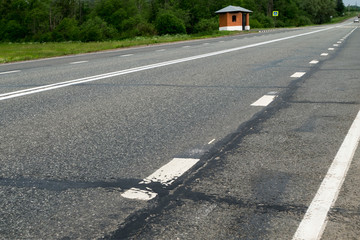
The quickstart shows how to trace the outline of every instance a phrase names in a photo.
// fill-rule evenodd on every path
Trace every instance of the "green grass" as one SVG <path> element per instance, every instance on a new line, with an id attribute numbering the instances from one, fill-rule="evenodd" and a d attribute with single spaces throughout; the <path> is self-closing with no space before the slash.
<path id="1" fill-rule="evenodd" d="M 132 39 L 128 39 L 116 41 L 92 42 L 84 43 L 86 42 L 72 42 L 50 43 L 0 43 L 0 63 L 6 63 L 20 61 L 30 60 L 60 56 L 100 51 L 123 48 L 138 46 L 144 46 L 154 44 L 166 43 L 179 41 L 183 41 L 216 37 L 249 33 L 247 32 L 236 32 L 216 31 L 212 33 L 204 35 L 171 35 L 148 37 L 137 37 Z"/>

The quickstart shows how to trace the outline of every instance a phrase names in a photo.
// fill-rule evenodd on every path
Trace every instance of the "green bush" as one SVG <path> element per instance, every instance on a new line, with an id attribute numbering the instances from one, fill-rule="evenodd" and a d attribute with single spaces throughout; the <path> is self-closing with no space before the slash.
<path id="1" fill-rule="evenodd" d="M 155 24 L 156 29 L 158 33 L 158 34 L 162 35 L 169 34 L 185 34 L 186 30 L 184 22 L 180 19 L 176 17 L 173 13 L 169 12 L 162 12 L 164 13 L 160 13 L 156 19 Z"/>
<path id="2" fill-rule="evenodd" d="M 256 19 L 250 19 L 250 25 L 252 29 L 257 28 L 263 28 L 263 25 Z"/>
<path id="3" fill-rule="evenodd" d="M 118 35 L 116 29 L 110 26 L 104 21 L 100 18 L 99 17 L 95 17 L 95 18 L 87 20 L 81 27 L 80 34 L 81 35 L 81 39 L 79 39 L 86 42 L 95 41 L 99 41 L 106 40 L 114 38 Z"/>
<path id="4" fill-rule="evenodd" d="M 26 35 L 26 29 L 20 24 L 15 20 L 11 20 L 6 24 L 5 29 L 4 33 L 3 31 L 4 39 L 7 41 L 15 42 L 20 40 L 24 38 Z"/>
<path id="5" fill-rule="evenodd" d="M 194 28 L 194 32 L 197 33 L 209 33 L 213 31 L 218 30 L 219 27 L 218 18 L 215 18 L 211 19 L 202 19 L 196 24 L 195 24 Z"/>
<path id="6" fill-rule="evenodd" d="M 53 40 L 56 41 L 60 42 L 61 41 L 74 41 L 79 40 L 80 30 L 78 26 L 78 22 L 74 19 L 68 18 L 64 18 L 60 23 L 55 29 L 53 33 Z"/>

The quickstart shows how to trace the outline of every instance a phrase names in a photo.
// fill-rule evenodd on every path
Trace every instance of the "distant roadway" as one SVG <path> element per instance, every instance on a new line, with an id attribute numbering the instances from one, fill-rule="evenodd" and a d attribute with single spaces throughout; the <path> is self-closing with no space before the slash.
<path id="1" fill-rule="evenodd" d="M 0 239 L 358 239 L 360 232 L 360 152 L 358 148 L 360 133 L 360 26 L 350 20 L 341 24 L 278 30 L 261 33 L 132 48 L 0 65 Z"/>

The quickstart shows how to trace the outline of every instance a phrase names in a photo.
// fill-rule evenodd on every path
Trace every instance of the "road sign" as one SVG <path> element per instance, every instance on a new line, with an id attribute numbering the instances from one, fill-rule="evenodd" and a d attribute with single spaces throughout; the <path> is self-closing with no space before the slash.
<path id="1" fill-rule="evenodd" d="M 272 16 L 276 17 L 279 16 L 279 11 L 273 11 Z"/>

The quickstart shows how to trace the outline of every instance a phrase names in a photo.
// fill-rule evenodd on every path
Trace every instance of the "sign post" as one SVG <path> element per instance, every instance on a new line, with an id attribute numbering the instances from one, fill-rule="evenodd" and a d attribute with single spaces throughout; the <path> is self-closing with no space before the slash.
<path id="1" fill-rule="evenodd" d="M 274 18 L 274 24 L 276 28 L 276 17 L 280 16 L 279 15 L 279 11 L 274 11 L 273 10 L 272 15 Z"/>

